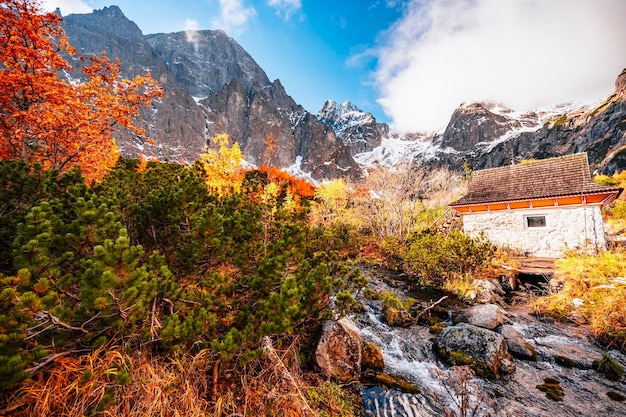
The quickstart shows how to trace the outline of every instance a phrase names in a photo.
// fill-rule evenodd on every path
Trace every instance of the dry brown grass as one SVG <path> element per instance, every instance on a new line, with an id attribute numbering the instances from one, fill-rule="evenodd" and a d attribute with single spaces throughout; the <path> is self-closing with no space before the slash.
<path id="1" fill-rule="evenodd" d="M 270 339 L 263 340 L 264 355 L 241 369 L 223 369 L 218 373 L 219 359 L 207 349 L 194 354 L 178 353 L 172 358 L 150 356 L 141 350 L 125 352 L 118 347 L 102 348 L 83 355 L 61 356 L 37 372 L 0 406 L 0 416 L 22 417 L 75 416 L 127 416 L 131 417 L 148 416 L 191 417 L 284 416 L 299 417 L 352 416 L 353 398 L 338 387 L 314 378 L 306 379 L 301 371 L 297 348 L 292 344 L 282 350 L 276 349 Z"/>
<path id="2" fill-rule="evenodd" d="M 209 401 L 206 371 L 211 365 L 211 359 L 205 350 L 193 356 L 184 355 L 177 359 L 165 361 L 161 358 L 151 358 L 139 351 L 130 354 L 124 353 L 116 348 L 111 349 L 101 348 L 86 355 L 61 357 L 53 362 L 50 367 L 37 373 L 22 385 L 9 400 L 6 408 L 0 411 L 0 415 L 26 417 L 99 415 L 106 416 L 185 416 L 190 417 L 213 416 L 214 407 Z"/>

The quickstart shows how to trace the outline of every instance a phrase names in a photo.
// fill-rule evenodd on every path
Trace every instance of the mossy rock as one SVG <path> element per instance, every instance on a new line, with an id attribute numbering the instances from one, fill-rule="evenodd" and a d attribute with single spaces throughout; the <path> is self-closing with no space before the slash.
<path id="1" fill-rule="evenodd" d="M 593 369 L 599 372 L 604 374 L 608 379 L 613 381 L 617 381 L 623 378 L 624 374 L 624 370 L 619 361 L 611 355 L 607 353 L 604 353 L 601 359 L 597 359 L 593 361 L 592 365 Z"/>
<path id="2" fill-rule="evenodd" d="M 540 384 L 535 387 L 545 393 L 548 398 L 554 401 L 563 401 L 564 392 L 561 386 L 559 381 L 557 379 L 548 377 L 544 379 L 544 384 Z"/>
<path id="3" fill-rule="evenodd" d="M 437 323 L 432 325 L 429 327 L 429 332 L 432 334 L 437 334 L 441 333 L 446 326 L 445 324 L 441 323 Z"/>
<path id="4" fill-rule="evenodd" d="M 575 362 L 571 359 L 564 356 L 557 356 L 554 358 L 556 363 L 563 367 L 568 368 L 575 368 L 576 366 Z"/>
<path id="5" fill-rule="evenodd" d="M 613 391 L 609 391 L 608 393 L 607 391 L 607 396 L 611 399 L 618 402 L 622 402 L 626 401 L 626 397 L 623 395 L 619 393 Z"/>
<path id="6" fill-rule="evenodd" d="M 392 306 L 389 306 L 384 309 L 384 316 L 386 323 L 392 326 L 401 326 L 409 324 L 414 320 L 406 310 L 397 308 Z"/>
<path id="7" fill-rule="evenodd" d="M 386 374 L 378 374 L 375 379 L 377 383 L 383 386 L 397 390 L 404 393 L 415 394 L 421 393 L 421 389 L 419 387 L 412 383 L 399 376 Z"/>
<path id="8" fill-rule="evenodd" d="M 484 378 L 493 378 L 497 377 L 487 364 L 478 360 L 472 356 L 460 351 L 446 351 L 445 349 L 437 348 L 436 351 L 437 355 L 447 363 L 452 366 L 469 366 L 477 376 Z"/>
<path id="9" fill-rule="evenodd" d="M 376 345 L 372 343 L 367 342 L 363 344 L 362 353 L 362 369 L 365 370 L 369 369 L 375 371 L 379 372 L 384 370 L 384 361 L 381 349 Z"/>

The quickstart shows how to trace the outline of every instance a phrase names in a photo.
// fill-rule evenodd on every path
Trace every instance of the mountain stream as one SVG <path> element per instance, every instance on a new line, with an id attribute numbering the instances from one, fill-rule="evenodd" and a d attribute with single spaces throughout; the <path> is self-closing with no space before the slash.
<path id="1" fill-rule="evenodd" d="M 384 373 L 399 376 L 421 389 L 421 394 L 409 394 L 377 385 L 362 385 L 363 403 L 366 417 L 488 416 L 527 417 L 548 416 L 552 417 L 578 416 L 611 417 L 626 416 L 626 402 L 610 399 L 607 392 L 614 392 L 626 397 L 626 381 L 609 381 L 606 376 L 592 369 L 592 360 L 600 358 L 605 350 L 591 338 L 586 327 L 540 319 L 533 315 L 525 305 L 505 306 L 506 322 L 523 332 L 525 338 L 537 351 L 537 361 L 514 359 L 516 369 L 513 373 L 498 380 L 485 379 L 469 375 L 461 368 L 451 368 L 437 359 L 433 349 L 434 335 L 429 333 L 429 327 L 417 324 L 406 327 L 391 327 L 384 322 L 381 301 L 362 299 L 367 310 L 355 319 L 364 341 L 376 344 L 381 349 L 385 363 Z M 365 271 L 373 291 L 393 291 L 402 299 L 410 296 L 424 302 L 437 301 L 442 294 L 417 293 L 409 289 L 402 277 Z M 546 382 L 545 377 L 557 380 L 563 393 L 562 400 L 552 400 L 536 387 Z M 448 309 L 450 318 L 464 306 L 451 297 L 438 306 Z M 626 355 L 612 349 L 609 353 L 626 368 Z M 566 364 L 558 364 L 561 356 L 572 360 Z"/>

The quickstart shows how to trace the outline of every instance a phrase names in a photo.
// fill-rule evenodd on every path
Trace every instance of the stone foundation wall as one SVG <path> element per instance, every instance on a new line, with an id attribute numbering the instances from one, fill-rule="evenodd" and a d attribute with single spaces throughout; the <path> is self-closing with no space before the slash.
<path id="1" fill-rule="evenodd" d="M 606 247 L 601 210 L 599 206 L 581 206 L 564 208 L 555 207 L 545 208 L 486 212 L 464 214 L 463 219 L 465 232 L 474 237 L 482 234 L 496 245 L 505 246 L 517 249 L 530 256 L 559 258 L 568 249 L 580 249 L 592 252 Z M 526 216 L 546 216 L 546 227 L 527 227 Z"/>

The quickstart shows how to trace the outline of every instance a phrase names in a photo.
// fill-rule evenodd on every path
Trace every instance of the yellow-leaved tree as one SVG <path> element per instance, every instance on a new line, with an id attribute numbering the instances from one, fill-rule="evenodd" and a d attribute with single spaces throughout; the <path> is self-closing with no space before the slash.
<path id="1" fill-rule="evenodd" d="M 344 216 L 347 212 L 350 193 L 350 188 L 343 179 L 335 179 L 330 182 L 320 185 L 315 191 L 315 202 L 312 208 L 311 214 L 313 223 L 321 224 L 328 226 Z"/>
<path id="2" fill-rule="evenodd" d="M 225 134 L 219 134 L 212 138 L 212 142 L 219 148 L 216 151 L 208 146 L 206 150 L 200 157 L 199 162 L 204 171 L 206 184 L 209 191 L 220 197 L 224 197 L 241 191 L 242 182 L 245 174 L 241 167 L 241 163 L 243 156 L 237 142 L 229 147 L 229 137 Z"/>

